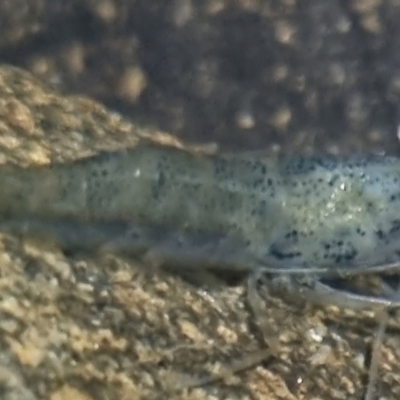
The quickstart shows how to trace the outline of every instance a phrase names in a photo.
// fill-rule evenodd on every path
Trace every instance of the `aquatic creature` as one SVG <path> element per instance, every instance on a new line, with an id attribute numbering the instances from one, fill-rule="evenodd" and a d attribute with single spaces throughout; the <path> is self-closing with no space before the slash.
<path id="1" fill-rule="evenodd" d="M 272 281 L 317 302 L 339 302 L 346 306 L 400 306 L 400 299 L 386 287 L 384 291 L 388 296 L 358 295 L 323 284 L 321 278 L 395 270 L 399 267 L 400 209 L 400 158 L 372 155 L 360 155 L 343 158 L 324 156 L 280 158 L 270 159 L 261 154 L 209 154 L 146 143 L 124 151 L 105 153 L 73 162 L 23 168 L 12 165 L 0 166 L 0 228 L 11 231 L 48 232 L 71 246 L 105 246 L 115 250 L 145 251 L 151 249 L 160 256 L 184 264 L 186 268 L 214 267 L 255 272 L 254 277 L 267 273 L 273 276 Z M 68 226 L 80 229 L 81 235 L 68 235 Z"/>

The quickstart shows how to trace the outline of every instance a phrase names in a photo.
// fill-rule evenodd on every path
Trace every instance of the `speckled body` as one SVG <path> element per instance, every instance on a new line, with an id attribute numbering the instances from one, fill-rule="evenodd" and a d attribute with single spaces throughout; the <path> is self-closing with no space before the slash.
<path id="1" fill-rule="evenodd" d="M 277 268 L 305 267 L 349 268 L 367 260 L 381 263 L 396 250 L 400 231 L 400 159 L 376 156 L 356 156 L 340 159 L 325 157 L 297 158 L 269 160 L 257 155 L 201 155 L 173 148 L 142 145 L 134 149 L 115 153 L 107 153 L 72 163 L 24 169 L 12 166 L 1 166 L 0 171 L 0 216 L 4 220 L 16 217 L 69 218 L 85 221 L 120 221 L 155 227 L 166 227 L 187 233 L 200 231 L 234 238 L 242 243 L 254 258 L 254 264 L 272 261 Z"/>

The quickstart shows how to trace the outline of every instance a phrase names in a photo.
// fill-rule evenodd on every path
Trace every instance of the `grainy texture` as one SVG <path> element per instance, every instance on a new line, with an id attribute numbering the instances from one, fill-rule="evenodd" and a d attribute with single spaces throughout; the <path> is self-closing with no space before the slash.
<path id="1" fill-rule="evenodd" d="M 211 291 L 189 285 L 177 277 L 152 271 L 142 265 L 113 256 L 67 256 L 50 244 L 20 241 L 15 237 L 4 236 L 1 241 L 0 314 L 0 389 L 4 398 L 16 400 L 61 398 L 119 400 L 125 398 L 152 399 L 265 399 L 323 398 L 328 399 L 361 399 L 367 373 L 365 359 L 376 326 L 372 314 L 316 308 L 302 309 L 273 297 L 267 297 L 262 320 L 255 319 L 246 306 L 244 286 L 228 287 L 224 285 Z M 3 159 L 26 165 L 42 164 L 50 160 L 71 159 L 95 152 L 99 147 L 109 150 L 136 144 L 141 129 L 120 120 L 92 101 L 63 97 L 47 89 L 27 74 L 13 68 L 1 67 L 0 72 L 1 86 L 0 99 L 3 103 L 18 102 L 32 115 L 31 131 L 42 133 L 36 137 L 20 127 L 14 113 L 2 112 L 3 135 L 20 140 L 22 147 L 2 146 Z M 267 335 L 277 335 L 279 346 L 278 356 L 243 373 L 205 387 L 175 392 L 171 389 L 195 378 L 221 373 L 236 361 L 265 347 L 258 325 L 261 321 Z M 392 318 L 380 365 L 378 393 L 389 399 L 398 399 L 400 387 L 398 321 Z M 153 132 L 160 142 L 172 143 L 177 141 L 165 134 Z M 72 128 L 68 123 L 70 117 L 76 121 Z M 57 118 L 49 119 L 56 109 Z"/>

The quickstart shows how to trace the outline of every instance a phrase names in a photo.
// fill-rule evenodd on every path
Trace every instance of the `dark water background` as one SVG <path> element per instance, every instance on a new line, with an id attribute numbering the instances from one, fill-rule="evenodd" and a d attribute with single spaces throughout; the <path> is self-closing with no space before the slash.
<path id="1" fill-rule="evenodd" d="M 134 121 L 171 132 L 191 141 L 202 142 L 218 142 L 224 149 L 257 149 L 267 147 L 275 151 L 297 152 L 326 151 L 337 153 L 364 151 L 397 153 L 400 148 L 397 133 L 399 122 L 400 70 L 400 2 L 394 0 L 171 0 L 0 0 L 0 62 L 24 67 L 65 93 L 84 94 L 95 98 Z"/>

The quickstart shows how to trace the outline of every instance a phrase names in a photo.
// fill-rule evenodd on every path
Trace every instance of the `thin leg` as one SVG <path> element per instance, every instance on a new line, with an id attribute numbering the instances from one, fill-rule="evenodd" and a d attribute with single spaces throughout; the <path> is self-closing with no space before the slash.
<path id="1" fill-rule="evenodd" d="M 379 318 L 378 316 L 379 323 L 378 327 L 373 344 L 371 360 L 368 376 L 369 377 L 365 395 L 364 400 L 373 400 L 374 393 L 377 380 L 379 360 L 380 356 L 380 350 L 382 345 L 385 332 L 389 317 L 389 314 L 386 309 L 379 311 Z"/>
<path id="2" fill-rule="evenodd" d="M 379 360 L 380 354 L 380 350 L 382 346 L 385 332 L 388 322 L 389 318 L 389 314 L 387 309 L 380 311 L 379 316 L 379 323 L 378 327 L 373 344 L 372 354 L 369 372 L 368 374 L 369 378 L 365 396 L 364 400 L 373 400 L 373 397 L 377 380 Z M 384 285 L 384 292 L 389 294 L 393 297 L 400 297 L 400 284 L 396 291 L 387 285 Z"/>
<path id="3" fill-rule="evenodd" d="M 335 305 L 339 307 L 355 309 L 382 309 L 400 307 L 400 300 L 399 296 L 385 297 L 381 297 L 369 295 L 362 295 L 343 290 L 333 288 L 325 284 L 320 281 L 316 281 L 314 287 L 311 288 L 300 285 L 299 290 L 302 296 L 307 300 L 319 304 L 330 305 Z"/>
<path id="4" fill-rule="evenodd" d="M 400 295 L 396 292 L 392 291 L 387 285 L 383 284 L 383 291 L 388 295 L 385 297 L 358 294 L 345 290 L 334 288 L 317 279 L 315 276 L 309 275 L 301 277 L 297 277 L 284 275 L 277 275 L 266 279 L 262 269 L 252 274 L 249 280 L 249 290 L 253 291 L 257 290 L 257 281 L 261 278 L 270 286 L 273 291 L 279 291 L 291 301 L 297 302 L 301 300 L 320 305 L 334 305 L 342 308 L 361 309 L 372 309 L 393 308 L 400 307 Z"/>

